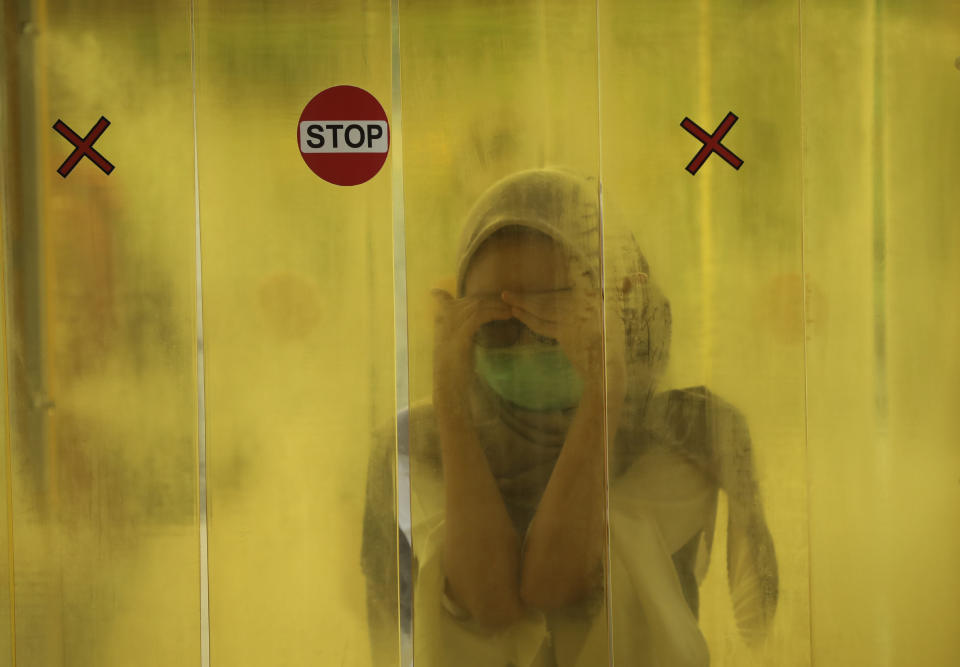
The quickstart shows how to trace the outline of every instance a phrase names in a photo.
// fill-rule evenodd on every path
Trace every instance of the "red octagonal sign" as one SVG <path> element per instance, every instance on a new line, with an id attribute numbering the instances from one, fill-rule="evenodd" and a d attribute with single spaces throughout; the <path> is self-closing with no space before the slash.
<path id="1" fill-rule="evenodd" d="M 321 178 L 336 185 L 351 186 L 366 182 L 379 172 L 386 160 L 390 142 L 388 121 L 383 108 L 374 96 L 359 87 L 341 85 L 329 88 L 319 93 L 308 102 L 300 116 L 297 129 L 299 149 L 304 160 L 311 170 Z"/>

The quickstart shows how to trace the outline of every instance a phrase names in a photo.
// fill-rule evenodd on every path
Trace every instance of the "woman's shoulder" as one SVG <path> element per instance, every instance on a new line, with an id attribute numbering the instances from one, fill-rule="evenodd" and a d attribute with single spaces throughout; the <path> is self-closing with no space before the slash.
<path id="1" fill-rule="evenodd" d="M 732 437 L 743 439 L 749 438 L 744 415 L 740 409 L 705 386 L 700 385 L 664 391 L 652 397 L 648 413 L 647 428 L 657 431 L 687 451 L 713 460 L 718 440 Z"/>
<path id="2" fill-rule="evenodd" d="M 652 400 L 652 407 L 674 418 L 713 420 L 719 418 L 743 418 L 742 412 L 729 401 L 702 385 L 668 390 L 655 395 Z"/>

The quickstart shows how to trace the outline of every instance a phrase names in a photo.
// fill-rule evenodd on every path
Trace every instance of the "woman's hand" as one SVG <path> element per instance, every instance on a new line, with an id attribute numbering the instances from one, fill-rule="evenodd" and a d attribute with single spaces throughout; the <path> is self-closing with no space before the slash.
<path id="1" fill-rule="evenodd" d="M 599 289 L 574 288 L 567 291 L 531 293 L 502 292 L 503 301 L 510 306 L 510 315 L 520 320 L 537 334 L 556 339 L 585 383 L 603 381 L 604 333 L 602 317 L 603 300 Z M 624 326 L 622 315 L 618 313 L 606 319 L 606 372 L 611 379 L 624 380 L 626 375 Z"/>
<path id="2" fill-rule="evenodd" d="M 435 323 L 434 362 L 434 406 L 437 411 L 437 430 L 442 452 L 445 501 L 443 568 L 448 595 L 483 627 L 494 629 L 506 627 L 519 619 L 523 611 L 519 591 L 519 538 L 470 418 L 466 387 L 473 369 L 472 346 L 474 333 L 484 322 L 510 318 L 510 308 L 496 297 L 468 297 L 455 299 L 446 291 L 435 289 L 433 293 L 438 305 Z"/>
<path id="3" fill-rule="evenodd" d="M 447 291 L 434 288 L 431 292 L 437 304 L 434 331 L 434 396 L 439 399 L 448 398 L 453 394 L 462 395 L 473 370 L 473 336 L 479 327 L 489 321 L 511 319 L 511 308 L 496 296 L 482 296 L 455 298 Z"/>

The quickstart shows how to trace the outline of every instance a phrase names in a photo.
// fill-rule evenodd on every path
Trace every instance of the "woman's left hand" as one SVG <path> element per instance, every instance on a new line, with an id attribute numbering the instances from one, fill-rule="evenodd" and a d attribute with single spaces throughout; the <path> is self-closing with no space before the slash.
<path id="1" fill-rule="evenodd" d="M 525 293 L 504 291 L 501 295 L 503 301 L 511 307 L 512 316 L 518 319 L 539 335 L 556 339 L 564 352 L 585 383 L 604 382 L 604 361 L 608 378 L 612 380 L 625 381 L 626 377 L 624 325 L 622 315 L 618 312 L 608 313 L 605 324 L 602 317 L 603 300 L 600 289 L 574 288 L 568 291 Z M 604 323 L 606 327 L 606 353 L 604 358 Z"/>

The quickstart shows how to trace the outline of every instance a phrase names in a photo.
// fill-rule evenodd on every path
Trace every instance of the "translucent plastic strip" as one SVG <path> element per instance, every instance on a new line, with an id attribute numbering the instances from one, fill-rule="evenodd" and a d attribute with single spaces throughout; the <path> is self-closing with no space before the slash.
<path id="1" fill-rule="evenodd" d="M 807 614 L 809 633 L 809 653 L 812 661 L 815 654 L 814 639 L 813 578 L 813 542 L 811 538 L 812 504 L 810 490 L 813 479 L 811 473 L 809 441 L 809 415 L 808 348 L 807 314 L 809 306 L 807 301 L 808 285 L 808 277 L 806 259 L 806 221 L 804 181 L 805 166 L 804 153 L 806 125 L 803 121 L 804 63 L 804 37 L 803 4 L 802 0 L 797 3 L 798 19 L 798 92 L 801 103 L 797 109 L 797 121 L 799 126 L 801 147 L 799 159 L 798 187 L 800 194 L 800 281 L 802 288 L 801 305 L 803 342 L 802 346 L 803 360 L 803 444 L 807 494 L 806 498 L 807 528 L 807 594 L 810 601 Z"/>
<path id="2" fill-rule="evenodd" d="M 637 347 L 651 374 L 649 404 L 635 403 L 635 426 L 647 432 L 623 440 L 649 446 L 661 439 L 689 459 L 645 458 L 652 449 L 641 450 L 614 479 L 610 490 L 614 664 L 647 664 L 636 657 L 651 649 L 665 656 L 708 656 L 712 665 L 774 664 L 789 653 L 793 661 L 804 665 L 809 648 L 806 557 L 808 542 L 805 503 L 801 256 L 799 117 L 794 111 L 799 100 L 797 3 L 782 3 L 748 11 L 733 3 L 696 0 L 665 5 L 604 0 L 599 14 L 605 267 L 607 285 L 616 288 L 614 234 L 630 232 L 643 253 L 649 302 L 631 308 L 654 323 L 630 326 L 632 332 L 647 330 L 655 344 Z M 724 142 L 743 161 L 741 170 L 714 155 L 694 174 L 683 167 L 701 149 L 681 123 L 687 117 L 712 131 L 730 112 L 739 119 Z M 657 525 L 675 533 L 657 550 L 643 529 L 650 517 L 655 514 Z M 678 580 L 669 593 L 652 585 L 671 581 L 670 560 Z M 749 643 L 767 634 L 771 638 L 754 651 Z M 659 656 L 664 665 L 683 661 Z M 646 628 L 651 641 L 636 639 Z M 756 80 L 775 82 L 758 88 Z"/>
<path id="3" fill-rule="evenodd" d="M 320 92 L 342 84 L 364 88 L 391 114 L 391 3 L 324 2 L 323 10 L 307 12 L 298 0 L 276 2 L 196 0 L 196 96 L 202 247 L 204 393 L 208 524 L 210 663 L 214 665 L 307 664 L 398 665 L 399 646 L 397 610 L 396 443 L 397 402 L 391 168 L 384 168 L 365 183 L 345 187 L 323 180 L 305 164 L 290 133 L 305 106 Z M 365 503 L 362 477 L 372 449 L 378 456 L 371 503 Z"/>
<path id="4" fill-rule="evenodd" d="M 391 0 L 391 30 L 392 124 L 393 128 L 392 153 L 392 199 L 394 256 L 394 309 L 395 325 L 397 461 L 397 501 L 398 573 L 407 572 L 412 576 L 411 527 L 411 498 L 409 458 L 409 431 L 408 420 L 402 417 L 409 411 L 409 363 L 407 326 L 406 261 L 403 177 L 401 56 L 400 51 L 400 0 Z M 398 616 L 400 624 L 400 667 L 413 667 L 413 586 L 404 589 L 400 584 L 402 577 L 398 577 Z"/>
<path id="5" fill-rule="evenodd" d="M 202 279 L 202 247 L 201 242 L 197 102 L 196 29 L 196 3 L 192 0 L 189 5 L 190 17 L 190 41 L 194 166 L 195 241 L 196 255 L 196 332 L 197 354 L 197 400 L 198 494 L 199 532 L 201 667 L 210 667 L 210 630 L 207 496 L 206 413 L 204 378 L 203 298 Z"/>
<path id="6" fill-rule="evenodd" d="M 15 555 L 17 659 L 20 664 L 127 664 L 133 655 L 143 664 L 198 664 L 196 481 L 195 325 L 194 185 L 190 167 L 195 137 L 190 120 L 188 4 L 139 3 L 136 11 L 124 12 L 117 6 L 79 7 L 74 3 L 49 1 L 8 5 L 5 40 L 7 97 L 5 146 L 16 145 L 17 168 L 4 170 L 4 226 L 8 245 L 3 257 L 10 382 L 10 487 Z M 111 124 L 95 148 L 117 168 L 107 174 L 85 159 L 67 174 L 57 169 L 72 149 L 51 127 L 58 121 L 82 136 L 102 115 Z M 151 144 L 150 159 L 144 159 L 136 137 L 143 127 L 163 127 L 163 141 Z"/>
<path id="7" fill-rule="evenodd" d="M 960 228 L 956 227 L 957 193 L 956 187 L 958 126 L 942 119 L 959 117 L 960 98 L 956 65 L 960 6 L 950 0 L 915 4 L 866 1 L 828 4 L 804 2 L 804 212 L 807 309 L 808 457 L 810 468 L 811 595 L 813 603 L 813 663 L 899 664 L 908 658 L 927 664 L 957 664 L 960 646 L 956 632 L 959 540 L 947 526 L 957 526 L 960 490 L 956 482 L 958 422 L 956 416 L 960 359 L 957 354 Z"/>
<path id="8" fill-rule="evenodd" d="M 538 556 L 523 561 L 532 543 L 536 554 L 546 532 L 528 531 L 563 445 L 563 430 L 541 422 L 514 430 L 516 414 L 495 414 L 496 406 L 538 404 L 556 384 L 526 387 L 524 398 L 500 404 L 480 373 L 459 375 L 460 369 L 434 367 L 438 348 L 450 339 L 437 326 L 436 311 L 455 298 L 475 296 L 509 282 L 531 292 L 561 285 L 552 265 L 495 254 L 489 268 L 470 274 L 486 282 L 465 286 L 469 265 L 483 238 L 470 248 L 456 243 L 488 220 L 544 214 L 544 224 L 578 225 L 574 245 L 587 259 L 599 289 L 600 232 L 595 219 L 598 157 L 596 1 L 570 3 L 522 2 L 499 7 L 466 2 L 403 5 L 403 89 L 405 146 L 417 148 L 404 153 L 404 204 L 407 264 L 411 480 L 413 543 L 419 574 L 414 599 L 415 660 L 422 666 L 455 664 L 550 664 L 556 655 L 564 665 L 582 655 L 582 664 L 603 665 L 610 663 L 606 606 L 598 583 L 579 603 L 583 613 L 553 620 L 532 604 L 525 622 L 514 627 L 512 636 L 487 637 L 482 628 L 485 622 L 458 603 L 455 583 L 447 586 L 439 527 L 480 525 L 493 536 L 497 572 L 491 578 L 500 589 L 488 597 L 513 600 L 511 538 L 517 537 L 520 566 L 525 562 L 533 590 L 540 586 Z M 603 454 L 598 441 L 587 458 L 600 478 L 590 515 L 578 520 L 593 530 L 593 517 L 603 518 L 605 498 L 602 493 Z M 466 540 L 450 550 L 462 556 L 468 573 L 459 580 L 468 587 L 476 586 L 478 567 Z M 511 524 L 507 525 L 501 512 L 478 519 L 465 506 L 483 509 L 495 506 L 498 488 Z M 489 217 L 470 214 L 479 200 L 506 207 Z M 598 558 L 603 558 L 601 525 L 577 546 L 596 545 Z M 436 417 L 456 414 L 467 398 L 472 415 L 464 422 Z M 570 462 L 582 460 L 574 453 L 555 479 L 572 478 Z M 500 187 L 532 195 L 497 199 Z M 548 516 L 561 505 L 553 493 L 542 516 Z M 534 197 L 544 197 L 530 210 L 515 210 Z M 436 378 L 451 383 L 437 391 Z M 567 214 L 579 210 L 590 211 L 582 217 Z M 601 416 L 588 424 L 600 428 Z M 570 405 L 568 396 L 553 399 Z"/>
<path id="9" fill-rule="evenodd" d="M 610 667 L 614 667 L 613 614 L 613 589 L 614 583 L 610 574 L 613 570 L 610 546 L 611 542 L 610 517 L 610 454 L 611 438 L 607 428 L 604 428 L 604 487 L 606 492 L 604 499 L 604 539 L 606 544 L 604 566 L 605 596 L 607 623 L 608 658 Z M 599 176 L 599 198 L 600 270 L 601 294 L 606 294 L 606 272 L 604 268 L 604 230 L 603 203 L 604 199 L 602 178 L 603 170 L 603 136 L 601 119 L 603 115 L 603 99 L 600 35 L 601 8 L 599 0 L 596 1 L 596 46 L 597 121 L 598 162 L 597 169 Z M 604 342 L 606 345 L 607 319 L 607 307 L 601 309 L 601 327 L 604 332 Z M 608 383 L 604 376 L 604 406 L 608 405 L 606 394 Z"/>
<path id="10" fill-rule="evenodd" d="M 5 198 L 6 190 L 4 182 L 0 179 L 0 411 L 0 449 L 2 472 L 0 476 L 0 490 L 3 494 L 5 524 L 4 529 L 6 545 L 6 555 L 7 577 L 0 584 L 0 605 L 6 597 L 8 602 L 0 611 L 0 620 L 7 616 L 9 623 L 3 623 L 3 629 L 0 633 L 0 656 L 6 653 L 8 648 L 12 666 L 16 665 L 15 586 L 15 564 L 13 520 L 12 471 L 10 424 L 10 412 L 6 326 L 7 318 L 6 277 L 5 210 Z"/>

